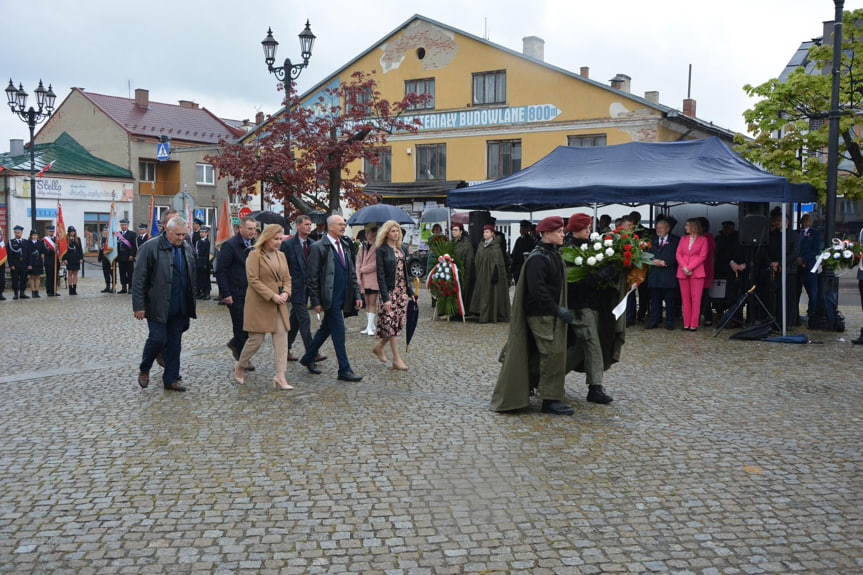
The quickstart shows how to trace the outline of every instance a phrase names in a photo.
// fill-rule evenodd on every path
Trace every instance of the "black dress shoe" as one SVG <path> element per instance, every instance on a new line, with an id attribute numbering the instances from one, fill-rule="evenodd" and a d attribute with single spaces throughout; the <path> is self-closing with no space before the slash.
<path id="1" fill-rule="evenodd" d="M 239 351 L 231 342 L 227 342 L 227 346 L 231 351 L 233 357 L 235 361 L 239 361 L 240 352 Z"/>
<path id="2" fill-rule="evenodd" d="M 21 299 L 30 299 L 30 296 L 28 296 L 24 293 L 22 292 L 19 297 Z"/>
<path id="3" fill-rule="evenodd" d="M 338 380 L 343 381 L 354 382 L 358 382 L 362 380 L 362 377 L 357 375 L 351 371 L 340 373 L 338 375 Z"/>
<path id="4" fill-rule="evenodd" d="M 167 384 L 163 387 L 167 390 L 171 390 L 175 391 L 182 392 L 186 391 L 187 388 L 181 385 L 177 382 L 172 382 L 174 383 Z"/>
<path id="5" fill-rule="evenodd" d="M 124 294 L 128 293 L 126 288 L 124 287 L 119 291 L 118 290 L 117 294 Z"/>
<path id="6" fill-rule="evenodd" d="M 148 386 L 149 382 L 149 374 L 144 372 L 139 372 L 138 377 L 138 383 L 141 388 L 145 388 Z"/>
<path id="7" fill-rule="evenodd" d="M 613 398 L 609 395 L 605 393 L 603 387 L 600 385 L 590 385 L 589 390 L 587 396 L 587 401 L 599 404 L 607 404 L 612 402 Z"/>
<path id="8" fill-rule="evenodd" d="M 574 415 L 574 409 L 562 401 L 556 400 L 543 400 L 541 412 L 558 415 Z"/>
<path id="9" fill-rule="evenodd" d="M 322 372 L 318 369 L 317 369 L 314 361 L 307 362 L 300 358 L 299 363 L 308 369 L 309 372 L 313 374 L 319 374 Z"/>

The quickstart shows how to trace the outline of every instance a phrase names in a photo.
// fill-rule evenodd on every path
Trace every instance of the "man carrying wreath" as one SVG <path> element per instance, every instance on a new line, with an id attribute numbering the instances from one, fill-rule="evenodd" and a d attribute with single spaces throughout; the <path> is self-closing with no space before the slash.
<path id="1" fill-rule="evenodd" d="M 566 365 L 566 330 L 573 317 L 567 306 L 566 273 L 559 249 L 564 239 L 564 222 L 559 216 L 551 216 L 539 222 L 537 229 L 541 236 L 540 243 L 529 255 L 522 267 L 516 286 L 508 341 L 502 353 L 502 367 L 492 396 L 491 409 L 498 412 L 510 411 L 528 407 L 531 389 L 536 389 L 535 395 L 542 399 L 542 412 L 558 415 L 572 415 L 575 410 L 564 402 Z"/>

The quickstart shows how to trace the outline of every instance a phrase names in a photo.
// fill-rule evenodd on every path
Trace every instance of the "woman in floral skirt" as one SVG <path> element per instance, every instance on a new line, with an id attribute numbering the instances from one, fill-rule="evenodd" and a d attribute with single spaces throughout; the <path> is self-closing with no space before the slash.
<path id="1" fill-rule="evenodd" d="M 379 296 L 377 326 L 377 334 L 379 341 L 372 351 L 383 363 L 387 361 L 383 347 L 389 342 L 393 357 L 392 368 L 398 370 L 409 369 L 400 356 L 397 339 L 405 325 L 408 298 L 416 298 L 406 273 L 407 249 L 402 244 L 401 229 L 396 221 L 391 220 L 384 223 L 379 229 L 376 241 L 377 269 Z"/>

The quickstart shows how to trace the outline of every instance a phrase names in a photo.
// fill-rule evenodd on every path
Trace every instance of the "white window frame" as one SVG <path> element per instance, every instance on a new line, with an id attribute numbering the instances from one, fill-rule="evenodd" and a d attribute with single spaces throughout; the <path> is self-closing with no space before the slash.
<path id="1" fill-rule="evenodd" d="M 198 185 L 215 186 L 215 172 L 214 168 L 211 164 L 201 163 L 196 163 L 196 184 Z M 203 178 L 200 177 L 199 168 L 203 168 Z"/>

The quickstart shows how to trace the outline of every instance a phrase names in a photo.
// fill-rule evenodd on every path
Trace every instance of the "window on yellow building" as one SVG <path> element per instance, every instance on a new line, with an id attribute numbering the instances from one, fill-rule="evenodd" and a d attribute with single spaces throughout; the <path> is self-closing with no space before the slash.
<path id="1" fill-rule="evenodd" d="M 601 147 L 607 145 L 607 139 L 606 134 L 590 134 L 588 135 L 578 135 L 576 136 L 572 135 L 567 137 L 567 146 L 572 147 Z"/>
<path id="2" fill-rule="evenodd" d="M 405 94 L 415 93 L 421 95 L 427 95 L 429 96 L 425 102 L 409 107 L 413 110 L 418 109 L 434 109 L 435 105 L 435 78 L 428 78 L 416 80 L 405 80 Z"/>
<path id="3" fill-rule="evenodd" d="M 416 145 L 416 180 L 442 180 L 446 179 L 446 144 Z"/>
<path id="4" fill-rule="evenodd" d="M 355 107 L 359 108 L 365 112 L 368 113 L 370 109 L 373 96 L 371 88 L 367 87 L 368 88 L 357 89 L 356 94 L 356 102 L 353 106 L 349 100 L 350 99 L 346 99 L 345 108 L 348 111 Z"/>
<path id="5" fill-rule="evenodd" d="M 472 101 L 474 105 L 498 104 L 502 104 L 506 102 L 506 71 L 493 71 L 493 72 L 473 73 L 473 97 Z"/>
<path id="6" fill-rule="evenodd" d="M 139 181 L 152 182 L 156 181 L 156 165 L 154 162 L 140 161 L 139 164 Z"/>
<path id="7" fill-rule="evenodd" d="M 368 182 L 391 182 L 391 171 L 392 155 L 390 147 L 381 147 L 377 149 L 378 155 L 377 161 L 364 160 L 364 171 L 366 174 Z"/>
<path id="8" fill-rule="evenodd" d="M 508 140 L 504 141 L 491 141 L 487 142 L 487 175 L 488 179 L 495 179 L 509 175 L 521 169 L 521 144 L 520 140 Z"/>
<path id="9" fill-rule="evenodd" d="M 196 184 L 203 185 L 215 185 L 214 171 L 214 167 L 209 164 L 198 163 L 196 166 Z"/>

